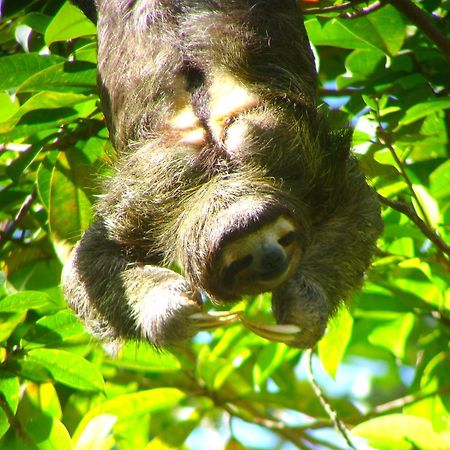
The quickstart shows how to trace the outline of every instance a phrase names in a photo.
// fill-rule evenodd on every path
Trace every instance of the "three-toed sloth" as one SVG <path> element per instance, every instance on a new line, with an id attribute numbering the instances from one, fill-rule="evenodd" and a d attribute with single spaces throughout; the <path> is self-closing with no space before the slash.
<path id="1" fill-rule="evenodd" d="M 302 18 L 294 0 L 90 0 L 76 2 L 92 17 L 97 16 L 99 91 L 106 120 L 118 158 L 96 206 L 95 220 L 74 250 L 63 272 L 63 290 L 69 303 L 93 333 L 107 340 L 133 339 L 147 340 L 156 346 L 173 345 L 194 335 L 198 330 L 221 325 L 227 318 L 202 313 L 202 293 L 221 305 L 233 302 L 244 295 L 272 291 L 272 311 L 279 326 L 255 326 L 261 334 L 296 347 L 311 347 L 322 337 L 328 320 L 342 301 L 360 286 L 381 230 L 380 208 L 374 195 L 350 152 L 351 132 L 347 129 L 331 130 L 325 111 L 318 106 L 316 67 Z M 183 276 L 168 268 L 180 267 Z"/>

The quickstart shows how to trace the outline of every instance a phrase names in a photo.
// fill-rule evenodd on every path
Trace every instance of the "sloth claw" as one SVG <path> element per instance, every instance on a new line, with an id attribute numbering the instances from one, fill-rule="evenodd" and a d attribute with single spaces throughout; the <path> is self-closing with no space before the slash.
<path id="1" fill-rule="evenodd" d="M 200 312 L 192 314 L 189 317 L 194 323 L 195 328 L 199 331 L 205 331 L 215 329 L 215 328 L 227 326 L 236 322 L 240 318 L 240 314 L 235 312 L 223 311 L 212 311 L 208 313 Z"/>
<path id="2" fill-rule="evenodd" d="M 287 344 L 291 344 L 297 340 L 299 335 L 302 331 L 301 328 L 295 325 L 287 324 L 267 324 L 255 322 L 245 318 L 241 318 L 243 325 L 248 329 L 259 336 L 274 342 L 279 342 Z"/>

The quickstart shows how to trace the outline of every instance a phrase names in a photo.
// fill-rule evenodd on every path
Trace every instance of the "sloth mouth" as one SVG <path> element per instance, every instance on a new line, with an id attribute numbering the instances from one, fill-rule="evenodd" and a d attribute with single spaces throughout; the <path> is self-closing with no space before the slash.
<path id="1" fill-rule="evenodd" d="M 277 266 L 278 267 L 268 269 L 260 272 L 258 278 L 263 282 L 267 280 L 268 281 L 272 281 L 277 278 L 278 278 L 284 274 L 287 270 L 289 266 L 290 260 L 287 259 L 282 263 Z"/>

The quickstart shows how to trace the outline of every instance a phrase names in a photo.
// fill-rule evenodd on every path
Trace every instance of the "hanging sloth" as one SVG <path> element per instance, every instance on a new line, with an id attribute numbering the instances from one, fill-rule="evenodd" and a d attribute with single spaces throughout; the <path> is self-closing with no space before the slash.
<path id="1" fill-rule="evenodd" d="M 176 344 L 200 331 L 236 321 L 236 314 L 214 316 L 202 311 L 202 293 L 217 303 L 230 304 L 244 295 L 272 291 L 272 310 L 278 325 L 248 324 L 254 331 L 270 339 L 303 348 L 312 347 L 322 337 L 328 320 L 340 305 L 361 284 L 382 227 L 379 205 L 350 151 L 351 131 L 330 129 L 326 114 L 318 107 L 317 78 L 314 61 L 300 12 L 294 0 L 90 0 L 76 2 L 98 25 L 98 78 L 100 96 L 110 136 L 118 157 L 95 210 L 95 220 L 75 248 L 63 271 L 63 289 L 68 302 L 92 332 L 104 340 L 143 339 L 158 347 Z M 170 269 L 176 263 L 184 275 Z"/>

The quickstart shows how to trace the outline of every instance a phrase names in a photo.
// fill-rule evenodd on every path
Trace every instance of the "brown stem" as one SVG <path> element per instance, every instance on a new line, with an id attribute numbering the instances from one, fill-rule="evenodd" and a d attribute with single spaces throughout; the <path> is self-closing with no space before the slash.
<path id="1" fill-rule="evenodd" d="M 409 205 L 402 201 L 394 201 L 387 198 L 379 194 L 378 193 L 378 198 L 380 202 L 402 213 L 408 217 L 421 231 L 428 239 L 432 242 L 444 253 L 450 257 L 450 246 L 439 237 L 414 211 Z"/>
<path id="2" fill-rule="evenodd" d="M 367 3 L 367 0 L 354 0 L 339 5 L 327 6 L 329 7 L 309 8 L 303 9 L 303 14 L 305 15 L 325 13 L 331 12 L 340 11 L 352 8 L 361 3 Z M 301 1 L 297 2 L 301 4 Z"/>
<path id="3" fill-rule="evenodd" d="M 341 14 L 339 14 L 339 17 L 345 19 L 353 19 L 367 15 L 379 9 L 383 6 L 385 5 L 379 1 L 375 1 L 375 2 L 366 7 L 356 11 L 352 12 L 345 12 Z"/>
<path id="4" fill-rule="evenodd" d="M 9 222 L 4 231 L 0 232 L 0 250 L 6 241 L 10 239 L 22 218 L 24 217 L 30 208 L 36 197 L 36 189 L 34 188 L 32 192 L 26 197 L 19 210 L 13 220 Z"/>

